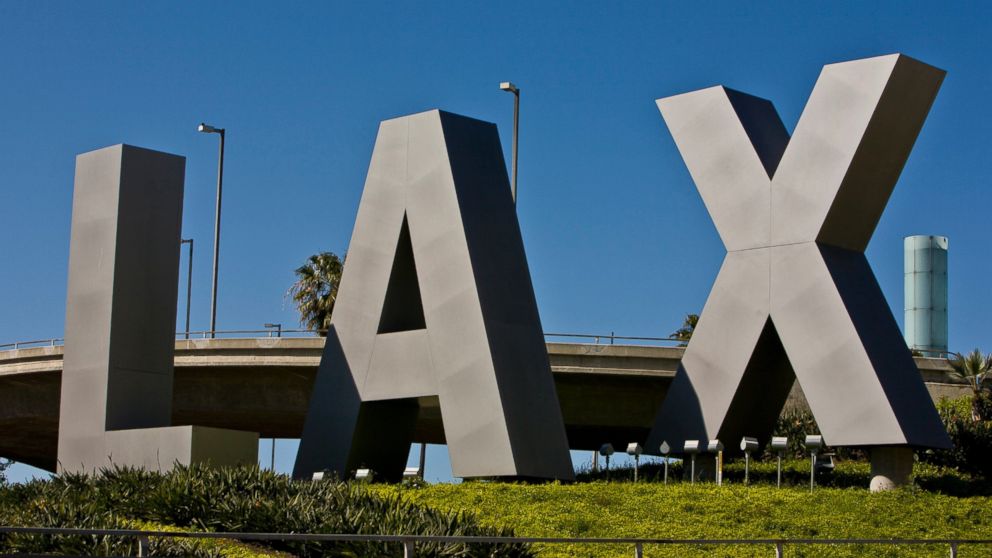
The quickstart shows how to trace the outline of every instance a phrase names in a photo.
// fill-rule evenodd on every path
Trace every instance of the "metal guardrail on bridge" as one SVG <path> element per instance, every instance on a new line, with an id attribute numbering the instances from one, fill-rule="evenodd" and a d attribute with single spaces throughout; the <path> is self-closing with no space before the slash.
<path id="1" fill-rule="evenodd" d="M 177 332 L 174 337 L 181 339 L 235 338 L 239 336 L 266 337 L 312 337 L 318 335 L 323 330 L 295 329 L 271 329 L 249 330 L 185 331 Z M 543 334 L 547 338 L 592 340 L 594 344 L 614 344 L 618 341 L 628 341 L 640 343 L 648 342 L 657 343 L 669 343 L 676 344 L 683 341 L 669 337 L 618 336 L 612 332 L 608 334 L 550 333 Z M 57 346 L 64 344 L 64 338 L 53 338 L 40 340 L 22 341 L 4 344 L 0 344 L 0 350 L 15 350 L 34 347 Z"/>
<path id="2" fill-rule="evenodd" d="M 171 532 L 147 530 L 76 529 L 31 527 L 0 527 L 0 534 L 24 534 L 134 538 L 138 542 L 138 556 L 149 556 L 151 538 L 220 539 L 243 541 L 322 542 L 394 543 L 402 546 L 404 558 L 415 557 L 417 544 L 432 543 L 451 545 L 480 544 L 500 545 L 519 544 L 543 544 L 550 545 L 571 544 L 595 546 L 608 545 L 621 545 L 632 548 L 635 558 L 643 558 L 645 545 L 668 547 L 673 545 L 694 546 L 734 546 L 765 547 L 770 556 L 773 551 L 776 558 L 783 558 L 786 547 L 819 546 L 892 546 L 896 545 L 932 547 L 937 546 L 949 548 L 949 557 L 956 558 L 960 547 L 964 545 L 992 546 L 992 539 L 778 539 L 774 538 L 752 539 L 665 539 L 643 538 L 575 538 L 394 535 L 355 534 L 248 533 L 212 532 Z"/>

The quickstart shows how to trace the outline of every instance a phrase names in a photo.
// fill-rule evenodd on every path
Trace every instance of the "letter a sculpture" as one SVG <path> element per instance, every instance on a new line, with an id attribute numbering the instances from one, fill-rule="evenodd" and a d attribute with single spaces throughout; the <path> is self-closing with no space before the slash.
<path id="1" fill-rule="evenodd" d="M 346 477 L 359 468 L 370 468 L 378 478 L 396 480 L 403 473 L 418 414 L 418 398 L 437 397 L 455 477 L 501 476 L 548 479 L 572 479 L 573 473 L 564 428 L 496 128 L 490 124 L 437 110 L 385 121 L 380 126 L 324 350 L 311 399 L 294 473 L 299 479 L 325 469 Z"/>
<path id="2" fill-rule="evenodd" d="M 835 446 L 896 446 L 949 447 L 950 443 L 895 320 L 863 254 L 939 88 L 945 72 L 899 54 L 824 66 L 791 139 L 770 102 L 720 86 L 662 99 L 657 103 L 728 252 L 649 438 L 648 446 L 656 449 L 663 439 L 680 448 L 686 439 L 740 439 L 743 435 L 769 437 L 795 378 L 799 383 L 826 441 Z"/>

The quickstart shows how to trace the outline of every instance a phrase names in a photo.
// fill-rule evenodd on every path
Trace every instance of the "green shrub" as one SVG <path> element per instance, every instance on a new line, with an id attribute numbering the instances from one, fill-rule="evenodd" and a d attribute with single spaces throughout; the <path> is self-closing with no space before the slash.
<path id="1" fill-rule="evenodd" d="M 930 463 L 954 468 L 959 471 L 980 476 L 992 481 L 992 419 L 987 418 L 977 421 L 972 418 L 973 404 L 975 409 L 979 410 L 982 417 L 992 417 L 992 399 L 986 393 L 974 399 L 970 396 L 951 400 L 943 399 L 936 406 L 954 447 L 948 450 L 928 450 L 920 453 L 921 460 Z"/>
<path id="2" fill-rule="evenodd" d="M 512 531 L 498 527 L 480 527 L 470 514 L 441 512 L 403 501 L 397 496 L 377 495 L 364 485 L 333 482 L 292 482 L 288 477 L 256 468 L 216 469 L 201 467 L 179 467 L 166 475 L 125 468 L 108 469 L 95 476 L 65 474 L 53 479 L 0 488 L 0 520 L 3 524 L 72 527 L 128 528 L 135 521 L 146 521 L 193 530 L 244 532 L 278 532 L 364 534 L 466 535 L 500 536 L 512 535 Z M 134 555 L 134 542 L 115 539 L 71 537 L 72 541 L 34 536 L 0 538 L 0 552 L 31 552 L 56 551 L 83 554 Z M 304 556 L 400 556 L 401 548 L 395 543 L 317 543 L 271 542 L 266 546 Z M 530 556 L 527 546 L 456 545 L 424 544 L 417 547 L 418 556 Z M 217 552 L 202 547 L 199 552 L 204 555 Z"/>

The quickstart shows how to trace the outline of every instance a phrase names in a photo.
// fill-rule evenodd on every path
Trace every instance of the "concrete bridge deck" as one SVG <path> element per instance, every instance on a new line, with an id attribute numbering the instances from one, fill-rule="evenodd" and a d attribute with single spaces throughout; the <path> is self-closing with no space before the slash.
<path id="1" fill-rule="evenodd" d="M 323 338 L 264 337 L 239 339 L 193 339 L 176 341 L 173 416 L 174 425 L 193 424 L 259 432 L 262 437 L 299 438 L 323 344 Z M 547 343 L 547 347 L 571 448 L 594 449 L 606 441 L 623 448 L 629 441 L 644 440 L 681 359 L 683 348 L 634 345 Z M 63 348 L 59 345 L 0 351 L 0 456 L 50 470 L 55 469 Z M 947 379 L 948 365 L 943 359 L 915 358 L 922 376 L 935 399 L 944 396 L 955 397 L 967 392 L 967 387 Z M 414 440 L 420 442 L 445 443 L 437 397 L 420 399 L 421 410 Z M 788 405 L 804 405 L 802 394 L 795 386 Z"/>

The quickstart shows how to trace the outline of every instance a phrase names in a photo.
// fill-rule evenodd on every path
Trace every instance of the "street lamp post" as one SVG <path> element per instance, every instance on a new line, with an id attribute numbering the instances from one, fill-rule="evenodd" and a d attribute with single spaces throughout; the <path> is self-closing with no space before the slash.
<path id="1" fill-rule="evenodd" d="M 214 234 L 214 246 L 212 280 L 210 334 L 211 338 L 215 338 L 216 326 L 216 310 L 218 279 L 219 246 L 220 236 L 222 191 L 225 136 L 225 129 L 215 127 L 202 123 L 198 127 L 198 131 L 204 133 L 218 133 L 220 138 L 219 147 L 215 221 Z"/>
<path id="2" fill-rule="evenodd" d="M 185 339 L 190 339 L 190 319 L 191 297 L 191 288 L 192 274 L 194 239 L 181 239 L 181 244 L 189 244 L 188 257 L 187 295 L 186 306 L 185 333 Z"/>
<path id="3" fill-rule="evenodd" d="M 514 94 L 514 115 L 512 139 L 511 172 L 511 189 L 513 201 L 516 205 L 517 195 L 518 137 L 519 121 L 520 91 L 512 82 L 501 82 L 500 85 L 501 90 L 510 92 Z"/>

